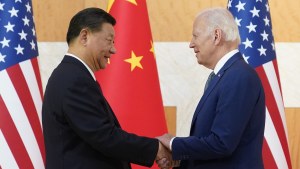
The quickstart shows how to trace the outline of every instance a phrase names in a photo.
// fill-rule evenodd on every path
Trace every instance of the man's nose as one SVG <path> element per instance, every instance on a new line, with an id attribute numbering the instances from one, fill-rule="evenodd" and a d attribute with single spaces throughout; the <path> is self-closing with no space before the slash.
<path id="1" fill-rule="evenodd" d="M 116 54 L 116 52 L 117 52 L 115 47 L 113 46 L 110 50 L 111 55 L 112 54 Z"/>

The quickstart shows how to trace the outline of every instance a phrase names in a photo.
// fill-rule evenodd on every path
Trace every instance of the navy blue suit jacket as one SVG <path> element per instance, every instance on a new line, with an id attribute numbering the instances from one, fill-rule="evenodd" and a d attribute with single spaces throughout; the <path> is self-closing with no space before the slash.
<path id="1" fill-rule="evenodd" d="M 262 146 L 264 135 L 265 113 L 265 100 L 264 91 L 260 80 L 254 69 L 245 62 L 240 53 L 237 53 L 227 61 L 218 73 L 212 80 L 209 86 L 203 95 L 195 111 L 192 121 L 190 133 L 190 137 L 179 137 L 174 139 L 172 146 L 173 159 L 182 160 L 180 168 L 201 169 L 263 169 L 262 152 Z"/>
<path id="2" fill-rule="evenodd" d="M 46 169 L 125 169 L 130 168 L 130 162 L 146 166 L 151 166 L 155 159 L 158 148 L 158 140 L 134 135 L 126 132 L 122 130 L 118 121 L 109 105 L 104 97 L 98 84 L 92 77 L 85 66 L 78 60 L 70 56 L 65 56 L 63 60 L 53 72 L 49 80 L 46 88 L 42 110 L 42 116 L 43 128 L 46 151 Z"/>

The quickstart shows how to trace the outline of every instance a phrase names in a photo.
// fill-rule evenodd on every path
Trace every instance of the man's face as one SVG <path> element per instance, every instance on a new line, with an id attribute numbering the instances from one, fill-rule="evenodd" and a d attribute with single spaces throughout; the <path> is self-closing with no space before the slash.
<path id="1" fill-rule="evenodd" d="M 193 25 L 193 33 L 192 31 L 193 36 L 191 41 L 190 44 L 190 48 L 193 48 L 195 53 L 196 53 L 196 56 L 198 63 L 207 67 L 211 64 L 210 61 L 211 60 L 213 56 L 212 56 L 214 48 L 214 38 L 211 33 L 207 31 L 207 26 L 203 18 L 201 18 L 197 17 Z"/>
<path id="2" fill-rule="evenodd" d="M 96 71 L 100 69 L 105 69 L 109 59 L 111 55 L 116 53 L 116 50 L 114 44 L 114 40 L 115 34 L 114 29 L 112 25 L 108 23 L 104 23 L 101 30 L 100 31 L 90 32 L 88 40 L 86 46 L 87 44 L 87 51 L 90 65 L 94 71 Z"/>

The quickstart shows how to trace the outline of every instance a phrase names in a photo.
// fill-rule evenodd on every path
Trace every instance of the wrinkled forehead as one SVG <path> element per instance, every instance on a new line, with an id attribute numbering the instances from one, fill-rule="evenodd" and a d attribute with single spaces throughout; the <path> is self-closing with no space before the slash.
<path id="1" fill-rule="evenodd" d="M 207 24 L 206 23 L 205 18 L 201 16 L 197 16 L 194 21 L 193 26 L 193 31 L 194 33 L 199 32 L 205 31 L 206 29 Z"/>

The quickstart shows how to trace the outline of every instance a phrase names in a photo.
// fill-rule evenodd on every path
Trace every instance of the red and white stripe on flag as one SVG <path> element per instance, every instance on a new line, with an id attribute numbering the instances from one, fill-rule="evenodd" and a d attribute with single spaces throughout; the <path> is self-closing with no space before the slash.
<path id="1" fill-rule="evenodd" d="M 287 169 L 291 167 L 290 157 L 288 148 L 287 135 L 286 121 L 283 102 L 282 97 L 277 63 L 275 59 L 273 61 L 265 63 L 261 67 L 257 67 L 256 70 L 262 81 L 266 95 L 266 115 L 265 132 L 264 134 L 265 138 L 264 142 L 263 151 L 264 164 L 266 169 L 277 168 Z"/>
<path id="2" fill-rule="evenodd" d="M 14 169 L 21 168 L 28 169 L 33 168 L 44 169 L 44 147 L 41 123 L 42 90 L 40 76 L 38 67 L 37 58 L 32 58 L 34 59 L 24 61 L 5 70 L 0 71 L 0 77 L 1 81 L 0 86 L 0 167 L 3 169 Z"/>

